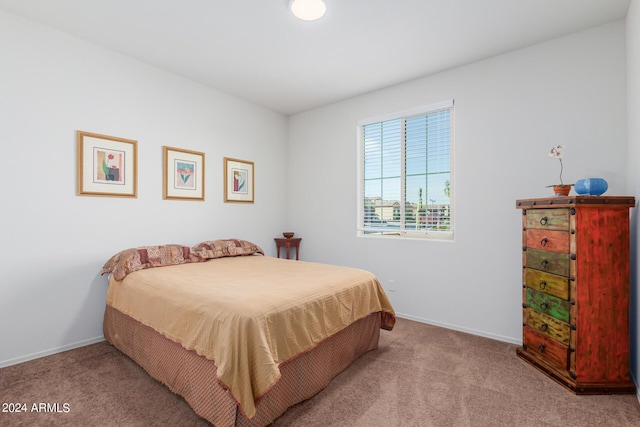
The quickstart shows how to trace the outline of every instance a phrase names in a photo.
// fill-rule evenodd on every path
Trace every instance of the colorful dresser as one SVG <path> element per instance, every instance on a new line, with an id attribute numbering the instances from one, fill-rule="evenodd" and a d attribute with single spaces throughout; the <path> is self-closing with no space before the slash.
<path id="1" fill-rule="evenodd" d="M 516 207 L 522 210 L 522 269 L 523 345 L 516 350 L 518 356 L 576 394 L 633 393 L 635 388 L 630 376 L 629 333 L 629 209 L 636 205 L 633 197 L 571 196 L 517 200 Z"/>

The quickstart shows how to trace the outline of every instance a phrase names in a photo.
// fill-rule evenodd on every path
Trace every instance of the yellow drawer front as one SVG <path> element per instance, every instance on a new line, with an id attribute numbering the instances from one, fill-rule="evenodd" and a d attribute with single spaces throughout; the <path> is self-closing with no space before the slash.
<path id="1" fill-rule="evenodd" d="M 526 286 L 534 290 L 558 297 L 569 301 L 569 281 L 567 277 L 565 277 L 540 271 L 534 269 L 526 268 L 525 271 L 525 282 Z"/>
<path id="2" fill-rule="evenodd" d="M 560 321 L 548 315 L 536 311 L 531 308 L 526 308 L 526 324 L 534 330 L 556 340 L 561 343 L 568 346 L 570 341 L 570 328 L 568 324 Z"/>
<path id="3" fill-rule="evenodd" d="M 528 209 L 526 212 L 526 228 L 554 230 L 562 230 L 566 231 L 569 230 L 569 209 L 559 208 L 561 209 Z"/>

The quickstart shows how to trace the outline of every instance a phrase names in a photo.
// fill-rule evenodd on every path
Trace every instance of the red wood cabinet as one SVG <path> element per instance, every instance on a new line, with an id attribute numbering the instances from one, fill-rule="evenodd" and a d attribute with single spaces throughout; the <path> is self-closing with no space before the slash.
<path id="1" fill-rule="evenodd" d="M 522 269 L 523 345 L 517 349 L 517 355 L 576 394 L 635 393 L 635 387 L 630 377 L 629 344 L 629 209 L 635 205 L 635 199 L 631 197 L 576 196 L 517 200 L 516 207 L 522 210 Z"/>

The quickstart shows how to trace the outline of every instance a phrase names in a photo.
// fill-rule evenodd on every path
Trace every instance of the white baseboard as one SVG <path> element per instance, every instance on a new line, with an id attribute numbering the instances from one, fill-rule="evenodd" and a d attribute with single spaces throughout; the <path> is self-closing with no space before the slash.
<path id="1" fill-rule="evenodd" d="M 400 313 L 396 313 L 397 317 L 432 325 L 467 333 L 492 339 L 513 344 L 519 345 L 523 344 L 521 338 L 520 339 L 489 333 L 485 331 L 477 330 L 440 322 Z"/>
<path id="2" fill-rule="evenodd" d="M 22 356 L 16 358 L 0 361 L 0 368 L 18 364 L 50 355 L 85 346 L 103 341 L 104 341 L 104 336 L 97 337 L 81 341 L 50 349 Z"/>

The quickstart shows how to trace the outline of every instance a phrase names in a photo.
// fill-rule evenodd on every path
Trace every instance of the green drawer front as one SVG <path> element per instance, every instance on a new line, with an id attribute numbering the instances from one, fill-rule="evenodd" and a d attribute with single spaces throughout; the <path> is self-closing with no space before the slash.
<path id="1" fill-rule="evenodd" d="M 550 273 L 569 277 L 569 254 L 544 251 L 535 249 L 527 248 L 526 253 L 526 267 Z"/>
<path id="2" fill-rule="evenodd" d="M 555 230 L 569 230 L 569 210 L 561 208 L 559 209 L 526 209 L 526 227 L 529 228 Z"/>
<path id="3" fill-rule="evenodd" d="M 526 305 L 538 311 L 547 314 L 568 323 L 570 316 L 570 305 L 569 301 L 540 292 L 538 292 L 530 288 L 527 288 L 526 297 Z"/>

